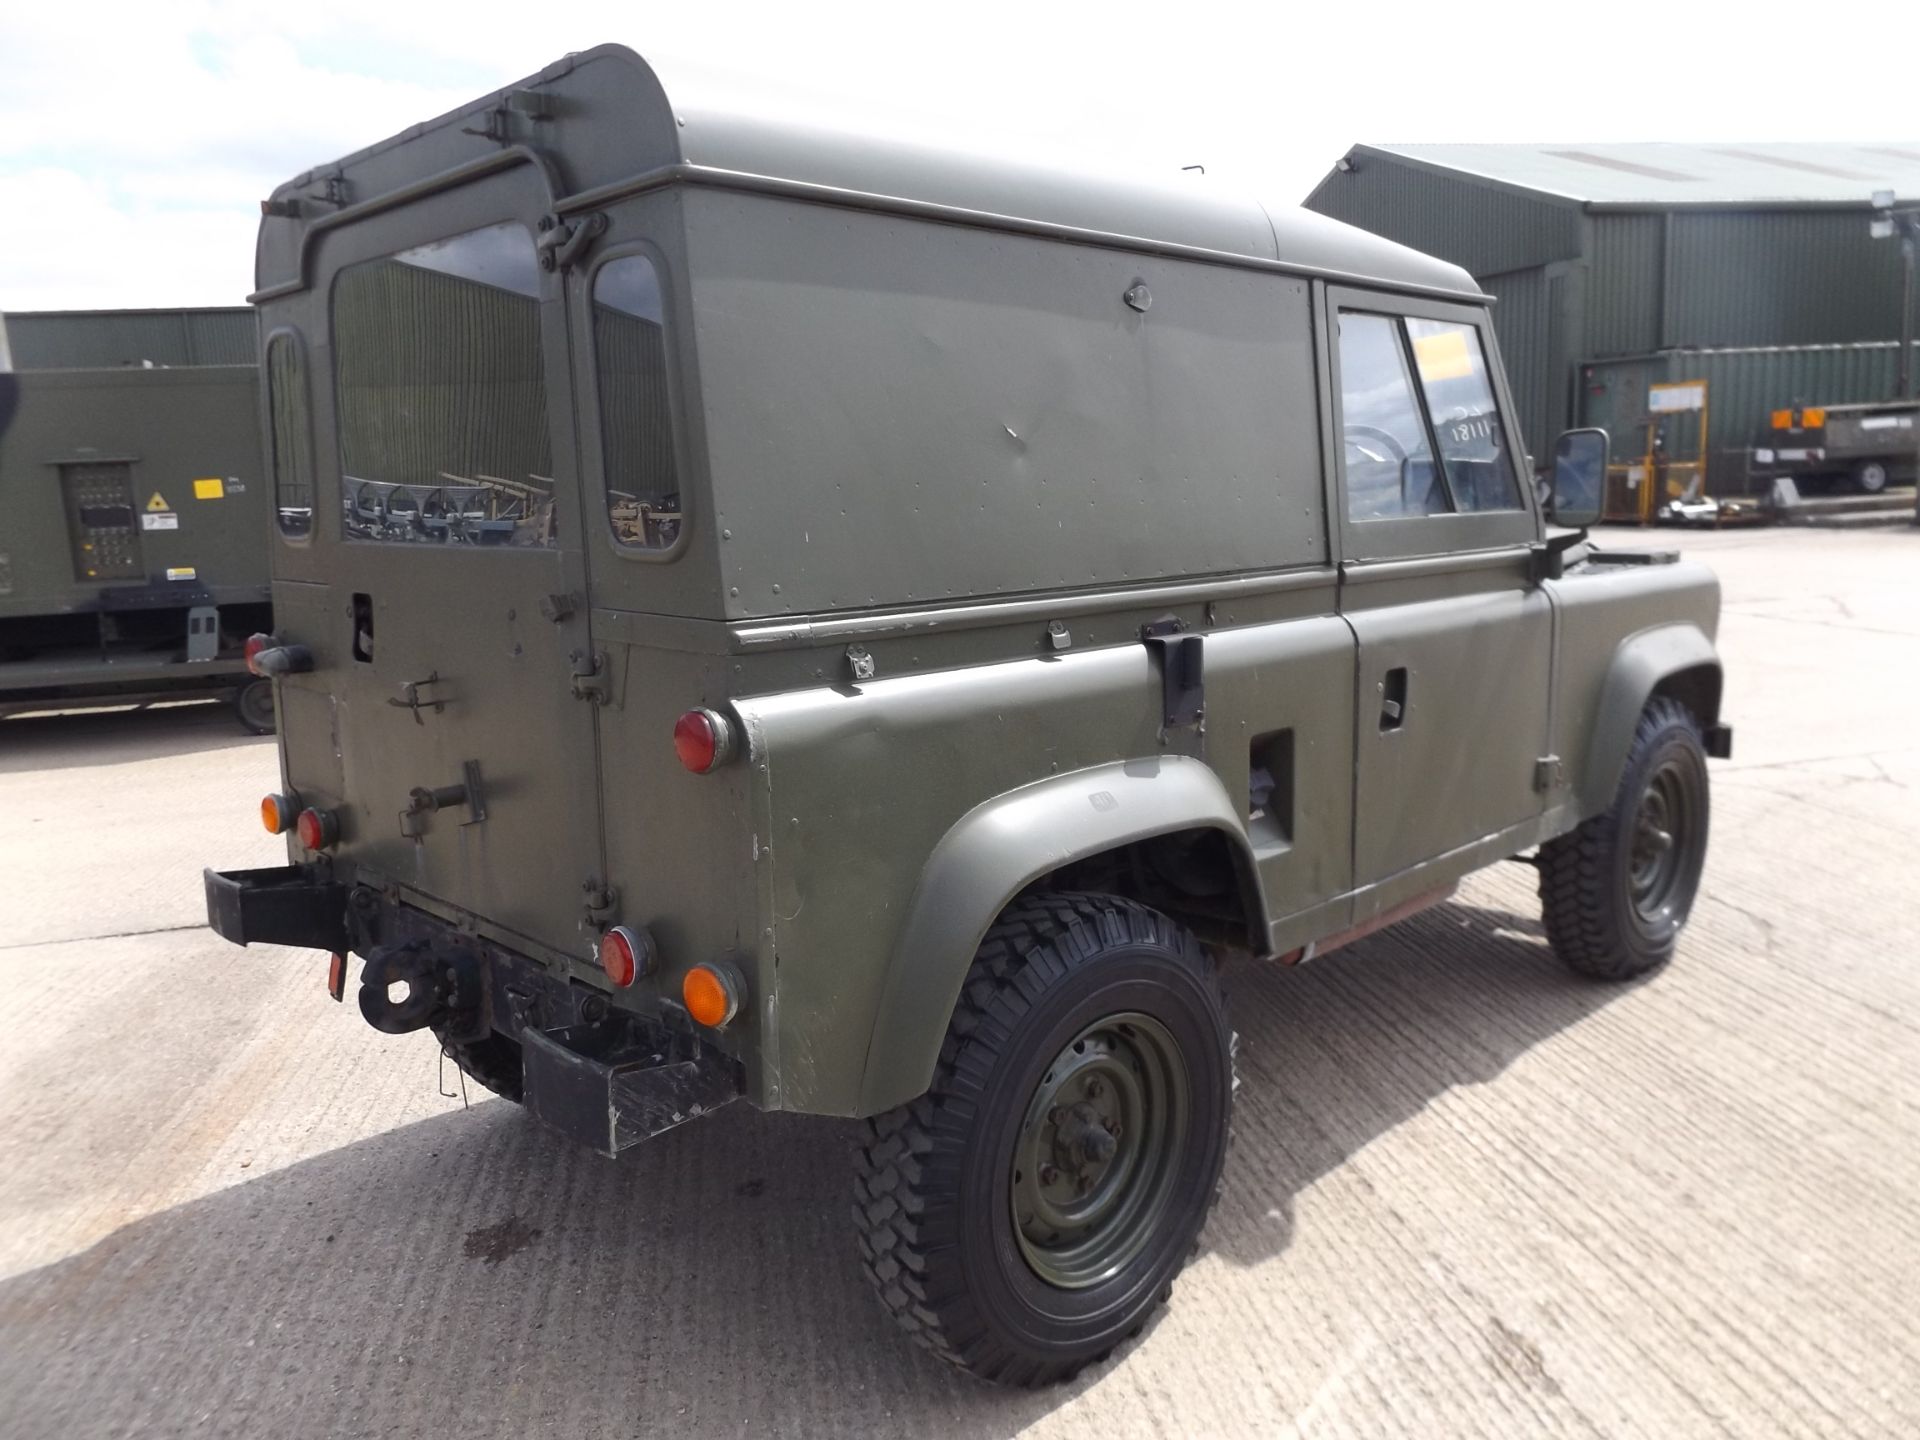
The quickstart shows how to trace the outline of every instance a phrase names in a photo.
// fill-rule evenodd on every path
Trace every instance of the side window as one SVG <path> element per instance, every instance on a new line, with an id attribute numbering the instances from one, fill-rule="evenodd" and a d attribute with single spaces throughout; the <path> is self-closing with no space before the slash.
<path id="1" fill-rule="evenodd" d="M 1433 456 L 1402 341 L 1400 321 L 1387 316 L 1345 311 L 1339 314 L 1342 440 L 1349 519 L 1358 522 L 1448 512 L 1452 507 Z"/>
<path id="2" fill-rule="evenodd" d="M 672 546 L 681 532 L 683 520 L 675 462 L 667 370 L 664 310 L 659 277 L 653 262 L 643 255 L 625 255 L 610 261 L 599 269 L 593 285 L 593 328 L 608 518 L 616 541 L 627 548 L 661 550 Z"/>
<path id="3" fill-rule="evenodd" d="M 553 468 L 541 333 L 541 274 L 531 234 L 524 226 L 508 223 L 472 231 L 343 269 L 334 282 L 331 304 L 343 533 L 350 540 L 457 546 L 551 547 L 557 543 Z"/>
<path id="4" fill-rule="evenodd" d="M 266 358 L 267 386 L 273 480 L 277 520 L 282 533 L 295 538 L 310 534 L 313 522 L 313 462 L 309 410 L 309 394 L 304 352 L 292 336 L 281 332 L 269 341 Z"/>
<path id="5" fill-rule="evenodd" d="M 1522 506 L 1510 448 L 1501 425 L 1481 338 L 1476 328 L 1463 322 L 1409 318 L 1406 324 L 1445 474 L 1458 508 L 1463 511 L 1518 510 Z"/>

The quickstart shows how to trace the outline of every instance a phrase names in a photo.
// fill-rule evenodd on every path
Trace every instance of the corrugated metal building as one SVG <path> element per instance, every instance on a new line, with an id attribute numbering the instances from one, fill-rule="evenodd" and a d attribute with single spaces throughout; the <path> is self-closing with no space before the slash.
<path id="1" fill-rule="evenodd" d="M 243 306 L 177 309 L 15 311 L 0 317 L 14 370 L 32 370 L 219 365 L 250 365 L 256 362 L 254 312 Z"/>
<path id="2" fill-rule="evenodd" d="M 1711 485 L 1737 489 L 1747 447 L 1769 410 L 1799 400 L 1834 403 L 1886 398 L 1891 392 L 1901 282 L 1898 245 L 1868 236 L 1871 194 L 1889 188 L 1906 200 L 1920 195 L 1920 142 L 1843 144 L 1357 145 L 1315 189 L 1305 206 L 1463 265 L 1498 302 L 1494 316 L 1527 442 L 1538 456 L 1570 424 L 1599 423 L 1611 429 L 1617 453 L 1644 445 L 1647 380 L 1710 378 Z M 1848 348 L 1863 341 L 1878 348 L 1858 355 Z"/>

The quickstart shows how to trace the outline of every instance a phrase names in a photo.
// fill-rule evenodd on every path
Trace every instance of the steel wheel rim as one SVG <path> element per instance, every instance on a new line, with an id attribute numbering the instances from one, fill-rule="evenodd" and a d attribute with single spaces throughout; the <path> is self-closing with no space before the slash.
<path id="1" fill-rule="evenodd" d="M 1036 1086 L 1015 1141 L 1009 1176 L 1013 1233 L 1026 1264 L 1041 1281 L 1062 1289 L 1082 1289 L 1112 1278 L 1148 1248 L 1168 1208 L 1178 1180 L 1177 1163 L 1191 1125 L 1192 1095 L 1184 1057 L 1170 1030 L 1149 1015 L 1126 1011 L 1088 1024 L 1056 1054 Z"/>
<path id="2" fill-rule="evenodd" d="M 1697 817 L 1691 789 L 1678 757 L 1666 760 L 1650 777 L 1635 813 L 1628 877 L 1630 895 L 1636 915 L 1644 922 L 1658 922 L 1670 915 L 1683 887 Z"/>
<path id="3" fill-rule="evenodd" d="M 242 688 L 239 697 L 239 703 L 243 716 L 254 724 L 273 730 L 276 723 L 275 699 L 270 683 L 256 681 Z"/>

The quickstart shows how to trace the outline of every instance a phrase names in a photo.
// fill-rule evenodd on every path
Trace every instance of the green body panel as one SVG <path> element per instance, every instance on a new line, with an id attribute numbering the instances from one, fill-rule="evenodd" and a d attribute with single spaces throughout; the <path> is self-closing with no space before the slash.
<path id="1" fill-rule="evenodd" d="M 1661 623 L 1713 621 L 1695 572 L 1648 566 L 1537 579 L 1535 504 L 1421 525 L 1346 522 L 1328 317 L 1345 297 L 1484 327 L 1484 304 L 1456 270 L 1347 228 L 1187 186 L 1133 185 L 974 160 L 673 103 L 638 58 L 611 47 L 572 58 L 517 87 L 280 188 L 259 241 L 261 334 L 296 336 L 311 366 L 314 526 L 274 545 L 281 638 L 313 649 L 314 670 L 279 682 L 286 782 L 343 816 L 331 869 L 510 946 L 637 1012 L 671 1009 L 689 966 L 724 959 L 746 980 L 747 1004 L 712 1040 L 743 1062 L 748 1098 L 767 1108 L 860 1115 L 923 1089 L 979 937 L 1025 886 L 1085 882 L 1099 863 L 1175 890 L 1175 912 L 1218 942 L 1270 955 L 1302 947 L 1578 821 L 1593 748 L 1614 744 L 1616 691 L 1658 682 L 1658 658 L 1606 678 L 1622 640 Z M 524 350 L 526 315 L 538 314 L 556 530 L 548 548 L 489 550 L 349 539 L 341 515 L 349 451 L 328 300 L 345 268 L 505 220 L 577 246 L 542 275 L 521 320 L 470 323 Z M 597 277 L 632 255 L 653 266 L 660 328 L 644 414 L 669 413 L 681 529 L 657 550 L 618 545 L 605 515 L 623 491 L 606 452 L 595 344 Z M 431 473 L 433 429 L 472 397 L 423 395 L 385 417 L 392 455 Z M 724 715 L 741 753 L 705 776 L 675 762 L 673 723 L 694 706 Z M 660 964 L 628 989 L 610 990 L 594 959 L 601 925 L 645 926 Z M 486 783 L 485 819 L 443 812 L 404 834 L 409 789 L 455 783 L 471 761 Z M 1201 714 L 1181 711 L 1150 629 L 1199 654 Z M 1406 670 L 1412 702 L 1391 735 L 1381 728 L 1381 685 Z M 370 656 L 354 658 L 356 603 L 374 625 Z M 1536 788 L 1544 757 L 1568 756 L 1561 781 Z"/>

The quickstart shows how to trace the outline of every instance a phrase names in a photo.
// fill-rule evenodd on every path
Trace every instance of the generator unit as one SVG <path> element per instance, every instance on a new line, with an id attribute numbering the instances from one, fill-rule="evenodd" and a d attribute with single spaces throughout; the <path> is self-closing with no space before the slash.
<path id="1" fill-rule="evenodd" d="M 0 715 L 211 696 L 231 700 L 242 723 L 263 734 L 274 727 L 271 689 L 248 671 L 243 652 L 247 636 L 272 629 L 267 570 L 270 494 L 260 480 L 259 390 L 250 311 L 27 312 L 0 317 Z"/>

